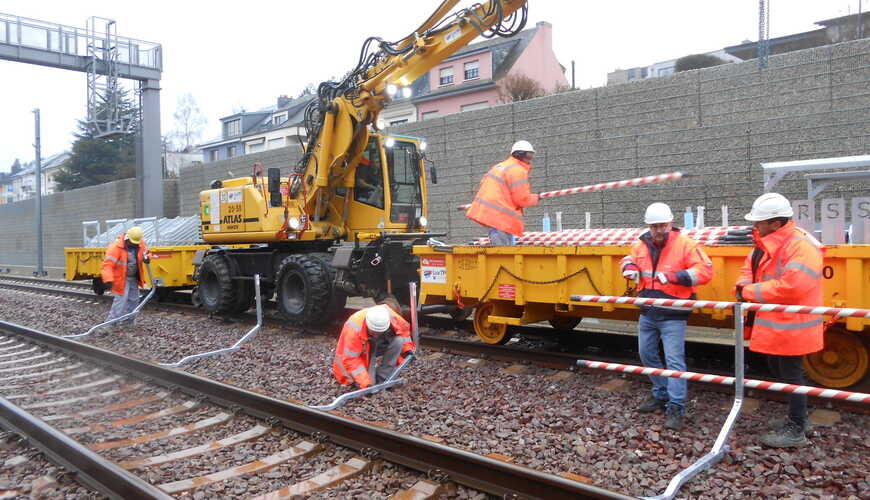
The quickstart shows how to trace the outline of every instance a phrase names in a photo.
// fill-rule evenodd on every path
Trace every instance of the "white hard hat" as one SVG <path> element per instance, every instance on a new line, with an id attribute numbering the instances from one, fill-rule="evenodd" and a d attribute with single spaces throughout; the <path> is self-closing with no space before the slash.
<path id="1" fill-rule="evenodd" d="M 366 315 L 365 321 L 368 330 L 373 332 L 380 333 L 385 332 L 390 326 L 390 322 L 391 316 L 387 306 L 385 305 L 379 305 L 371 308 Z"/>
<path id="2" fill-rule="evenodd" d="M 646 210 L 644 218 L 645 224 L 652 224 L 673 222 L 674 217 L 668 205 L 660 202 L 656 202 L 649 205 Z"/>
<path id="3" fill-rule="evenodd" d="M 778 193 L 765 193 L 758 197 L 754 202 L 750 213 L 745 215 L 746 220 L 755 222 L 767 220 L 780 217 L 793 217 L 793 210 L 791 204 L 784 196 Z"/>
<path id="4" fill-rule="evenodd" d="M 521 140 L 514 143 L 511 149 L 511 154 L 518 151 L 527 152 L 535 152 L 535 151 L 529 141 Z"/>

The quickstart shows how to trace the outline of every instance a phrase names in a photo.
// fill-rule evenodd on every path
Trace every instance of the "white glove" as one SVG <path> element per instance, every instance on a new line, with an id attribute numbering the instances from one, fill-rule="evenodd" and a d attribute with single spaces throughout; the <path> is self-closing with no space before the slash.
<path id="1" fill-rule="evenodd" d="M 639 271 L 635 270 L 627 270 L 623 272 L 623 276 L 627 279 L 632 281 L 639 282 Z"/>
<path id="2" fill-rule="evenodd" d="M 657 272 L 655 276 L 655 278 L 663 284 L 667 284 L 669 281 L 665 273 L 661 272 Z"/>

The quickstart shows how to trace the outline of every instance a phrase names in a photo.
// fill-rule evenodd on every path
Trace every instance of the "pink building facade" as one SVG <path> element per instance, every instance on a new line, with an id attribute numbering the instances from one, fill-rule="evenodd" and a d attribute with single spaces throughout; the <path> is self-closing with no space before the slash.
<path id="1" fill-rule="evenodd" d="M 491 107 L 502 103 L 500 91 L 505 77 L 512 75 L 524 75 L 535 80 L 545 92 L 551 93 L 556 89 L 568 85 L 563 68 L 557 60 L 552 47 L 552 24 L 540 21 L 536 27 L 519 33 L 516 37 L 507 39 L 496 39 L 471 45 L 428 72 L 428 85 L 424 94 L 412 99 L 417 108 L 417 120 L 424 120 L 455 113 Z"/>

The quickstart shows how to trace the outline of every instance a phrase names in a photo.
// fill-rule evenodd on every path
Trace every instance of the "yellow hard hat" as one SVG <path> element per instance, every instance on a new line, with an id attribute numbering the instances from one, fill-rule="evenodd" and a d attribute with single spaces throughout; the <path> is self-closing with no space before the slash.
<path id="1" fill-rule="evenodd" d="M 138 245 L 142 239 L 143 235 L 143 231 L 141 227 L 137 226 L 132 226 L 126 233 L 126 239 L 132 243 Z"/>

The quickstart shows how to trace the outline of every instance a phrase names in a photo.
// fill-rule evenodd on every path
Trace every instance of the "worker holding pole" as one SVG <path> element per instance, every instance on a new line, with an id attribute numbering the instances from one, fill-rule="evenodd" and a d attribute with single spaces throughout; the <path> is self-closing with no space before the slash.
<path id="1" fill-rule="evenodd" d="M 746 219 L 754 223 L 753 236 L 756 247 L 745 261 L 735 288 L 735 295 L 739 301 L 804 305 L 822 305 L 822 291 L 823 245 L 810 234 L 795 225 L 791 203 L 779 193 L 765 193 L 756 199 Z M 767 355 L 768 365 L 774 377 L 783 383 L 804 385 L 803 355 L 819 351 L 823 348 L 824 319 L 821 315 L 760 311 L 749 315 L 745 327 L 745 334 L 750 340 L 750 350 Z M 762 444 L 774 448 L 800 447 L 808 444 L 806 437 L 810 430 L 807 415 L 807 396 L 803 393 L 790 393 L 788 417 L 772 422 L 772 430 L 760 438 Z"/>
<path id="2" fill-rule="evenodd" d="M 411 337 L 410 325 L 401 315 L 385 304 L 381 304 L 360 310 L 351 315 L 344 325 L 337 345 L 333 366 L 333 373 L 338 382 L 344 385 L 356 384 L 361 389 L 386 381 L 404 360 L 404 355 L 415 350 L 415 345 Z M 380 364 L 376 363 L 378 356 L 382 358 Z"/>
<path id="3" fill-rule="evenodd" d="M 529 141 L 521 140 L 513 144 L 510 157 L 491 168 L 481 180 L 477 193 L 471 205 L 466 212 L 466 216 L 481 225 L 489 228 L 490 245 L 495 246 L 514 246 L 516 236 L 521 236 L 524 231 L 523 208 L 538 205 L 539 196 L 531 192 L 529 177 L 535 152 Z"/>
<path id="4" fill-rule="evenodd" d="M 663 203 L 653 203 L 647 207 L 644 220 L 649 229 L 633 245 L 629 255 L 623 258 L 621 266 L 624 278 L 637 282 L 638 297 L 651 298 L 694 299 L 696 295 L 696 287 L 708 283 L 713 276 L 713 264 L 698 242 L 682 234 L 673 225 L 674 218 L 669 206 Z M 641 313 L 638 325 L 638 346 L 641 359 L 645 366 L 653 368 L 663 368 L 659 346 L 660 340 L 664 348 L 666 369 L 685 371 L 685 330 L 692 307 L 653 306 L 641 306 Z M 687 380 L 649 376 L 653 386 L 652 394 L 637 410 L 642 413 L 650 413 L 663 408 L 666 413 L 665 427 L 678 431 L 682 429 L 687 395 Z"/>
<path id="5" fill-rule="evenodd" d="M 144 265 L 150 263 L 150 256 L 148 248 L 143 239 L 143 229 L 138 226 L 133 226 L 114 241 L 108 245 L 101 269 L 101 277 L 105 289 L 113 291 L 114 299 L 106 321 L 111 320 L 132 312 L 139 303 L 139 290 L 144 284 L 145 269 Z M 132 327 L 133 319 L 123 320 Z"/>

